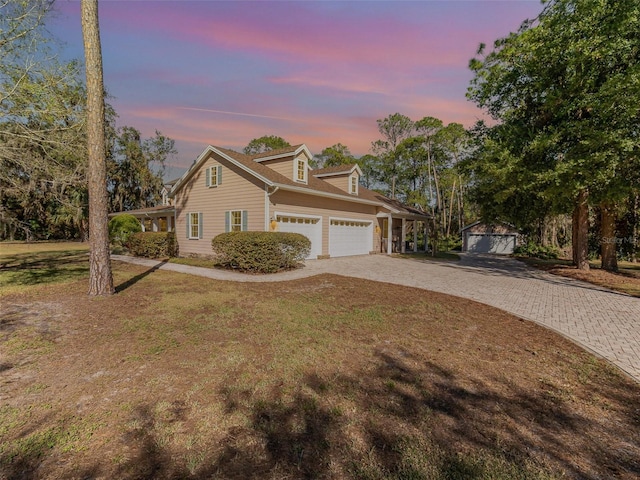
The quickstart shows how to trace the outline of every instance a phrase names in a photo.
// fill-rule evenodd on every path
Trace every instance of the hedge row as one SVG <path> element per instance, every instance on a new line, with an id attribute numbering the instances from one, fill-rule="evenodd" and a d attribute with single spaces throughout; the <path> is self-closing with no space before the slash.
<path id="1" fill-rule="evenodd" d="M 309 255 L 311 244 L 310 240 L 302 234 L 279 232 L 231 232 L 218 235 L 211 241 L 217 265 L 225 268 L 229 268 L 247 272 L 266 273 L 272 273 L 283 270 L 295 268 Z"/>
<path id="2" fill-rule="evenodd" d="M 142 257 L 155 258 L 175 257 L 178 256 L 178 245 L 174 232 L 138 232 L 128 237 L 127 246 L 131 254 Z"/>

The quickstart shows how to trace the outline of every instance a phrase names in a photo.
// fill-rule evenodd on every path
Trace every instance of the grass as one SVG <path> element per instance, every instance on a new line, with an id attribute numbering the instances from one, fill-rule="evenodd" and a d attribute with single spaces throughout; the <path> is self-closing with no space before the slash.
<path id="1" fill-rule="evenodd" d="M 459 261 L 460 257 L 457 253 L 453 252 L 445 251 L 437 251 L 435 255 L 427 252 L 396 254 L 394 256 L 411 259 L 431 261 Z"/>
<path id="2" fill-rule="evenodd" d="M 109 299 L 86 297 L 86 257 L 45 251 L 15 252 L 0 257 L 0 263 L 21 254 L 21 268 L 0 269 L 0 282 L 23 281 L 19 289 L 0 292 L 0 473 L 8 478 L 248 478 L 474 479 L 636 478 L 640 467 L 640 417 L 636 409 L 640 388 L 610 365 L 555 334 L 490 307 L 436 293 L 330 275 L 282 283 L 240 284 L 205 279 L 159 270 L 146 275 L 146 268 L 114 262 L 115 283 L 128 286 Z M 18 276 L 19 269 L 39 269 L 43 263 L 53 267 L 49 277 Z M 67 275 L 55 275 L 57 262 Z"/>

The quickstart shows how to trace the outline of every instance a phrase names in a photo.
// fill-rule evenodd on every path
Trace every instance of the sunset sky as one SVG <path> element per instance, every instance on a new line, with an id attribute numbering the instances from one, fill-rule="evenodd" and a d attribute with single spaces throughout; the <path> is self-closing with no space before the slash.
<path id="1" fill-rule="evenodd" d="M 472 75 L 467 66 L 481 42 L 492 45 L 494 40 L 516 30 L 523 20 L 536 17 L 543 8 L 539 0 L 411 1 L 122 1 L 99 1 L 105 84 L 119 117 L 118 125 L 132 125 L 149 137 L 156 129 L 175 140 L 179 154 L 170 164 L 187 168 L 209 143 L 241 151 L 251 139 L 267 135 L 280 135 L 292 144 L 305 143 L 315 155 L 333 144 L 344 143 L 356 157 L 370 152 L 371 143 L 379 138 L 376 121 L 397 112 L 416 120 L 429 115 L 470 127 L 483 113 L 464 97 Z M 50 31 L 64 43 L 64 58 L 83 58 L 79 1 L 57 0 L 55 17 L 48 24 Z"/>

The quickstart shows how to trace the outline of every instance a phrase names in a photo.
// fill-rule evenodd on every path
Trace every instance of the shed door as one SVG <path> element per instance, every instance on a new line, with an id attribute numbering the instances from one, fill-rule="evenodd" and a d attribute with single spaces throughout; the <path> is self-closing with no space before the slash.
<path id="1" fill-rule="evenodd" d="M 278 214 L 276 218 L 278 225 L 278 231 L 301 234 L 307 237 L 311 242 L 310 254 L 306 259 L 315 259 L 322 254 L 322 230 L 320 217 L 301 217 L 294 215 L 282 215 Z"/>
<path id="2" fill-rule="evenodd" d="M 509 254 L 513 253 L 515 247 L 516 237 L 515 235 L 502 234 L 469 234 L 468 236 L 467 251 L 475 253 Z"/>
<path id="3" fill-rule="evenodd" d="M 373 222 L 369 221 L 338 219 L 331 219 L 329 227 L 329 255 L 333 257 L 369 254 L 373 248 Z"/>

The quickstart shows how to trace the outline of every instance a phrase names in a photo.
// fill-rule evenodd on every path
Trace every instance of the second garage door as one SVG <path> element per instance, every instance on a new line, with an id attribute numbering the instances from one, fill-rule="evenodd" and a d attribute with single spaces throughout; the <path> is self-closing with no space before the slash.
<path id="1" fill-rule="evenodd" d="M 468 234 L 467 251 L 477 253 L 508 254 L 512 254 L 516 244 L 516 235 L 490 234 Z"/>
<path id="2" fill-rule="evenodd" d="M 299 216 L 286 214 L 277 214 L 278 230 L 282 232 L 299 233 L 306 236 L 311 242 L 311 250 L 308 259 L 316 259 L 318 255 L 322 255 L 322 229 L 320 217 Z"/>
<path id="3" fill-rule="evenodd" d="M 329 255 L 333 257 L 369 254 L 373 248 L 373 222 L 369 221 L 341 219 L 330 219 L 329 232 Z"/>

